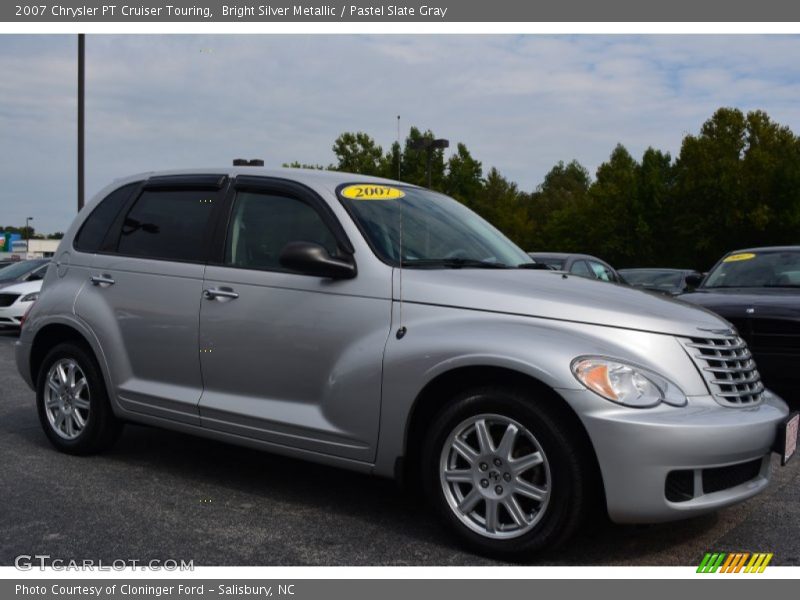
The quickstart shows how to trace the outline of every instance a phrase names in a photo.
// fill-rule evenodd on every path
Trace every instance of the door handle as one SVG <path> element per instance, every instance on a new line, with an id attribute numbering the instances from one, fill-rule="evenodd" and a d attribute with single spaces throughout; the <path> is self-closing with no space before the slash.
<path id="1" fill-rule="evenodd" d="M 91 283 L 96 286 L 101 285 L 107 286 L 112 285 L 116 282 L 110 275 L 106 274 L 99 275 L 92 275 L 90 278 Z"/>
<path id="2" fill-rule="evenodd" d="M 222 298 L 231 299 L 235 299 L 239 297 L 239 294 L 233 290 L 229 288 L 210 288 L 204 290 L 203 293 L 204 298 L 211 300 Z"/>

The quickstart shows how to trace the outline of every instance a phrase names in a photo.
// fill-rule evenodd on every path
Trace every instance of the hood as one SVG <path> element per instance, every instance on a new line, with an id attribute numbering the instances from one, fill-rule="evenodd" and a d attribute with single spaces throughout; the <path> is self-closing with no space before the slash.
<path id="1" fill-rule="evenodd" d="M 35 281 L 19 283 L 4 286 L 0 285 L 0 293 L 7 294 L 16 294 L 23 295 L 35 292 L 40 291 L 44 280 L 35 280 Z"/>
<path id="2" fill-rule="evenodd" d="M 730 325 L 711 312 L 665 296 L 657 295 L 625 286 L 578 277 L 559 272 L 519 269 L 451 269 L 447 270 L 403 269 L 403 301 L 513 314 L 684 336 L 707 336 L 709 330 L 730 330 Z"/>
<path id="3" fill-rule="evenodd" d="M 786 288 L 702 288 L 691 293 L 679 296 L 680 299 L 711 310 L 726 318 L 781 318 L 800 319 L 800 289 Z"/>

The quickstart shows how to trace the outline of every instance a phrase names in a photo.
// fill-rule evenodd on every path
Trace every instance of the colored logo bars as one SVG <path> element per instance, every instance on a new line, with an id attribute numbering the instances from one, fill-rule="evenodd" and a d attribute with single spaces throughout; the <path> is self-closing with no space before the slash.
<path id="1" fill-rule="evenodd" d="M 697 573 L 763 573 L 773 557 L 773 553 L 706 553 L 703 559 L 697 569 Z"/>

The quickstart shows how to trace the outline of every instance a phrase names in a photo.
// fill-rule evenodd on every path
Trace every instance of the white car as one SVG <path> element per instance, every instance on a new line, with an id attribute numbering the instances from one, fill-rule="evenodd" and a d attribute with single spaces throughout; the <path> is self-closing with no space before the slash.
<path id="1" fill-rule="evenodd" d="M 38 298 L 40 290 L 42 286 L 42 280 L 34 280 L 6 287 L 0 290 L 0 327 L 20 327 L 23 317 L 28 309 Z"/>

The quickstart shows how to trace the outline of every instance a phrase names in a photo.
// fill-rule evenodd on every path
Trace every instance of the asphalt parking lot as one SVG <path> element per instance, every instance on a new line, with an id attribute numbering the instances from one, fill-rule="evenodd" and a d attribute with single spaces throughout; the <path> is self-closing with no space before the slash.
<path id="1" fill-rule="evenodd" d="M 193 560 L 195 565 L 483 565 L 498 563 L 462 551 L 426 509 L 388 481 L 151 428 L 127 426 L 117 446 L 104 455 L 80 458 L 54 452 L 39 427 L 31 392 L 18 375 L 13 358 L 14 333 L 0 332 L 0 529 L 0 565 L 11 565 L 19 554 L 45 554 L 65 560 Z M 775 456 L 773 483 L 766 493 L 739 506 L 688 521 L 655 526 L 618 526 L 601 522 L 575 538 L 569 546 L 537 558 L 535 565 L 697 565 L 706 551 L 774 552 L 773 564 L 800 565 L 800 458 L 781 469 Z"/>

